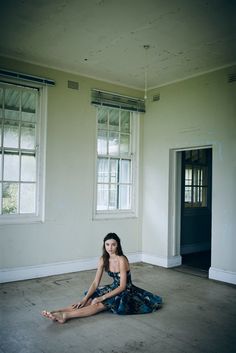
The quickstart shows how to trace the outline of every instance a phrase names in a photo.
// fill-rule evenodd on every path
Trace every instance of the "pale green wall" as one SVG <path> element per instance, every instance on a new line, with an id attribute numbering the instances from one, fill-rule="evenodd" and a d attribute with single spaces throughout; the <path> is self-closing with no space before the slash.
<path id="1" fill-rule="evenodd" d="M 213 151 L 212 255 L 212 267 L 236 273 L 236 264 L 234 253 L 236 246 L 235 230 L 236 226 L 235 208 L 236 190 L 235 186 L 236 174 L 236 94 L 235 83 L 227 84 L 227 74 L 236 70 L 229 68 L 166 86 L 149 92 L 146 114 L 141 117 L 141 140 L 140 189 L 139 193 L 140 207 L 139 217 L 134 219 L 102 221 L 92 221 L 93 183 L 95 152 L 95 110 L 90 104 L 90 92 L 92 87 L 133 96 L 142 96 L 141 92 L 67 73 L 2 58 L 0 62 L 1 67 L 47 77 L 56 80 L 56 86 L 48 89 L 47 155 L 46 182 L 46 203 L 45 222 L 40 224 L 1 226 L 0 231 L 1 252 L 0 263 L 1 268 L 14 268 L 64 262 L 95 257 L 100 255 L 102 237 L 108 232 L 115 231 L 121 236 L 126 253 L 141 253 L 160 258 L 170 257 L 172 245 L 169 237 L 170 210 L 169 195 L 170 165 L 169 157 L 171 149 L 175 149 L 199 146 L 212 145 Z M 79 81 L 81 90 L 75 91 L 67 88 L 67 80 Z M 152 102 L 152 96 L 159 92 L 161 96 L 160 102 Z"/>
<path id="2" fill-rule="evenodd" d="M 92 221 L 93 205 L 93 194 L 95 159 L 95 128 L 96 120 L 95 109 L 90 103 L 91 87 L 137 97 L 141 95 L 140 91 L 133 90 L 63 72 L 8 60 L 1 58 L 0 67 L 50 78 L 56 81 L 56 86 L 48 88 L 48 108 L 46 162 L 46 195 L 45 222 L 41 224 L 15 225 L 0 226 L 1 255 L 0 260 L 0 267 L 5 268 L 36 266 L 51 263 L 71 261 L 99 256 L 101 251 L 103 237 L 109 232 L 116 232 L 121 237 L 125 253 L 136 253 L 141 251 L 140 217 L 126 220 Z M 80 87 L 79 91 L 67 89 L 67 80 L 79 81 Z"/>
<path id="3" fill-rule="evenodd" d="M 236 190 L 235 184 L 236 178 L 236 83 L 227 83 L 228 73 L 236 72 L 236 68 L 232 67 L 159 88 L 149 92 L 149 99 L 144 122 L 144 140 L 143 159 L 144 163 L 143 186 L 143 227 L 142 232 L 143 242 L 142 249 L 144 253 L 156 256 L 160 258 L 170 256 L 171 245 L 168 241 L 169 224 L 170 220 L 169 210 L 171 206 L 168 202 L 169 198 L 169 180 L 170 176 L 169 161 L 170 150 L 175 149 L 200 146 L 212 145 L 213 151 L 213 185 L 212 208 L 212 267 L 234 272 L 236 271 L 235 251 L 236 247 L 236 214 L 235 210 Z M 160 92 L 160 100 L 152 103 L 152 96 Z"/>

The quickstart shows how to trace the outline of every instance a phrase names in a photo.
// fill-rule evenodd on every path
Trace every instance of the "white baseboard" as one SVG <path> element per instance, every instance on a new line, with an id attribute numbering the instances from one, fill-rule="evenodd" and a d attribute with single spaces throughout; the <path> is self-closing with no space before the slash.
<path id="1" fill-rule="evenodd" d="M 181 261 L 181 256 L 175 256 L 167 258 L 163 257 L 159 257 L 152 255 L 143 253 L 142 256 L 142 260 L 143 262 L 167 268 L 175 267 L 181 265 L 182 259 Z"/>
<path id="2" fill-rule="evenodd" d="M 74 261 L 55 263 L 36 266 L 32 266 L 12 268 L 8 268 L 0 271 L 0 283 L 10 282 L 30 279 L 55 275 L 66 273 L 95 269 L 98 263 L 98 258 L 88 258 L 90 259 L 85 259 Z"/>
<path id="3" fill-rule="evenodd" d="M 186 254 L 198 252 L 207 251 L 211 249 L 211 244 L 207 242 L 208 243 L 197 243 L 181 245 L 181 254 Z"/>
<path id="4" fill-rule="evenodd" d="M 50 276 L 81 271 L 88 270 L 96 269 L 98 263 L 99 257 L 94 257 L 92 258 L 83 259 L 72 261 L 64 262 L 47 264 L 35 266 L 20 267 L 14 268 L 8 268 L 0 270 L 0 283 L 12 282 L 17 281 Z M 141 253 L 132 253 L 127 255 L 128 259 L 129 259 L 130 263 L 138 262 L 142 261 L 142 257 Z"/>
<path id="5" fill-rule="evenodd" d="M 236 272 L 227 271 L 220 269 L 212 267 L 210 267 L 209 272 L 209 278 L 211 279 L 220 281 L 232 284 L 236 284 Z"/>
<path id="6" fill-rule="evenodd" d="M 36 266 L 32 266 L 13 268 L 9 268 L 0 270 L 0 283 L 12 282 L 17 281 L 43 277 L 87 270 L 91 270 L 96 268 L 98 263 L 98 257 L 94 257 L 92 258 L 82 259 L 74 261 L 55 263 Z M 152 255 L 139 252 L 133 253 L 127 255 L 130 263 L 141 262 L 163 267 L 168 268 L 175 267 L 181 265 L 181 256 L 177 256 L 166 258 L 159 257 Z M 209 278 L 227 283 L 236 284 L 236 273 L 215 268 L 211 267 L 209 271 Z"/>

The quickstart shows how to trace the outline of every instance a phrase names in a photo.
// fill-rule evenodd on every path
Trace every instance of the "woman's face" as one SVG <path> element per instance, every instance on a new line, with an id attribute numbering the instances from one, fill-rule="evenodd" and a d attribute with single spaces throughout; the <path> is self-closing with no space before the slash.
<path id="1" fill-rule="evenodd" d="M 109 255 L 115 255 L 117 252 L 117 241 L 113 239 L 108 239 L 110 240 L 105 241 L 105 248 L 106 250 Z"/>

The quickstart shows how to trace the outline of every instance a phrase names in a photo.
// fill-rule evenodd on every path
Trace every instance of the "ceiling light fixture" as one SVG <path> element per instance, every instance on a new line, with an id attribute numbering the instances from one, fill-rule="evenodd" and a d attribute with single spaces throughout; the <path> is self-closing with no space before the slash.
<path id="1" fill-rule="evenodd" d="M 146 101 L 147 97 L 148 81 L 148 57 L 147 52 L 148 54 L 148 50 L 150 47 L 150 45 L 144 45 L 143 47 L 145 50 L 145 71 L 144 69 L 145 73 L 144 71 L 145 76 L 144 81 L 144 98 Z"/>

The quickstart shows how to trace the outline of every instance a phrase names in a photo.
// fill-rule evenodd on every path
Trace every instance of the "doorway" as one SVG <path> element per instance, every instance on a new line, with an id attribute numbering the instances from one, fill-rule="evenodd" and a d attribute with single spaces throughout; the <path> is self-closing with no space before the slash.
<path id="1" fill-rule="evenodd" d="M 211 263 L 211 223 L 212 167 L 212 148 L 202 149 L 186 150 L 181 152 L 182 165 L 181 174 L 181 213 L 180 236 L 180 254 L 182 258 L 182 265 L 188 266 L 200 269 L 205 271 L 209 270 Z"/>

